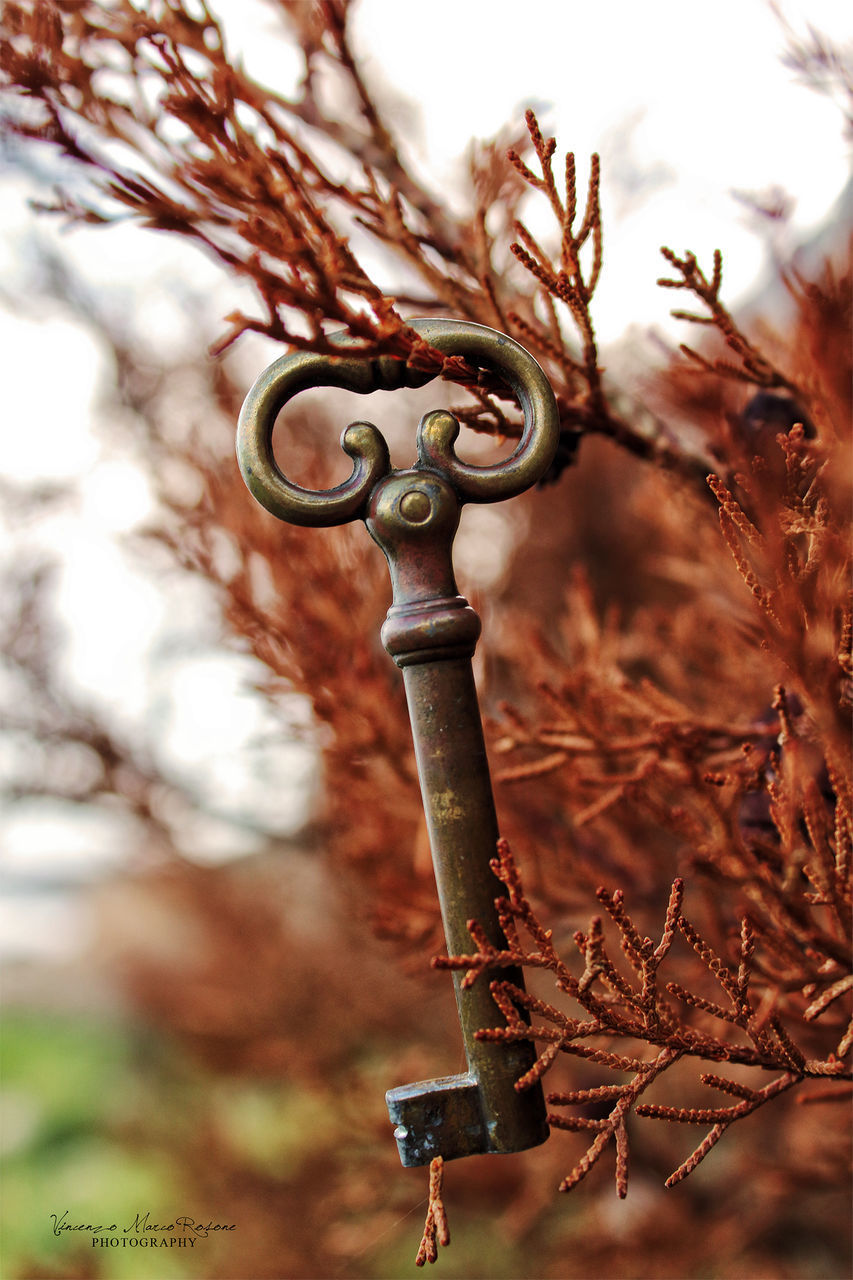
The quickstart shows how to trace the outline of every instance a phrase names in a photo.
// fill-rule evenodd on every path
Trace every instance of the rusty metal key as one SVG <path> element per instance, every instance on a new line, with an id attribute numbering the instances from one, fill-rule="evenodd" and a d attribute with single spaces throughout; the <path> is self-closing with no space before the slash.
<path id="1" fill-rule="evenodd" d="M 514 390 L 525 414 L 521 439 L 512 456 L 494 465 L 480 467 L 460 461 L 453 448 L 460 427 L 454 415 L 437 409 L 424 415 L 417 430 L 417 463 L 409 470 L 393 470 L 384 438 L 371 423 L 354 423 L 344 431 L 340 444 L 355 461 L 350 479 L 333 489 L 309 492 L 287 481 L 273 456 L 271 438 L 276 415 L 295 394 L 310 387 L 337 386 L 362 393 L 423 384 L 431 379 L 395 359 L 301 353 L 280 358 L 259 377 L 247 396 L 240 417 L 237 448 L 242 475 L 255 498 L 275 516 L 297 525 L 330 526 L 361 518 L 388 560 L 394 597 L 381 633 L 386 650 L 402 670 L 448 953 L 470 951 L 469 920 L 476 919 L 495 948 L 507 946 L 494 902 L 504 889 L 492 871 L 498 827 L 471 661 L 480 631 L 480 619 L 457 590 L 452 563 L 452 545 L 463 504 L 496 502 L 519 494 L 539 479 L 555 455 L 558 432 L 557 408 L 550 385 L 536 361 L 516 342 L 482 325 L 430 318 L 410 324 L 431 347 L 495 372 Z M 475 1033 L 502 1021 L 485 981 L 463 990 L 460 973 L 453 976 L 468 1069 L 465 1073 L 390 1089 L 386 1098 L 402 1163 L 407 1166 L 480 1153 L 511 1152 L 538 1145 L 549 1135 L 539 1082 L 521 1093 L 513 1086 L 536 1059 L 531 1043 L 498 1044 L 478 1040 Z M 505 978 L 523 988 L 521 971 L 509 968 Z"/>

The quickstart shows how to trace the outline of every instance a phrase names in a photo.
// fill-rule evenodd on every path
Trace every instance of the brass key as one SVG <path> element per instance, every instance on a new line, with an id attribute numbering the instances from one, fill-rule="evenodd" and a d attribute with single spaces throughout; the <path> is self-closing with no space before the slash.
<path id="1" fill-rule="evenodd" d="M 331 526 L 361 518 L 388 560 L 394 597 L 381 633 L 384 646 L 403 673 L 420 782 L 448 951 L 457 955 L 471 949 L 468 921 L 477 920 L 496 949 L 507 946 L 494 902 L 505 890 L 490 868 L 499 834 L 471 661 L 480 631 L 480 619 L 457 590 L 452 565 L 452 544 L 464 502 L 495 502 L 521 493 L 540 478 L 555 455 L 559 418 L 551 386 L 537 363 L 518 343 L 482 325 L 430 318 L 410 324 L 430 346 L 495 372 L 515 391 L 525 415 L 521 440 L 511 457 L 492 466 L 473 466 L 458 459 L 453 448 L 460 426 L 453 414 L 438 410 L 423 415 L 417 433 L 417 461 L 411 470 L 392 470 L 385 440 L 371 423 L 355 423 L 345 429 L 340 443 L 355 462 L 349 480 L 328 491 L 307 491 L 286 480 L 272 454 L 271 436 L 277 414 L 296 393 L 309 387 L 336 386 L 362 393 L 422 385 L 431 379 L 395 359 L 301 353 L 280 358 L 260 376 L 248 394 L 240 416 L 237 449 L 242 475 L 255 498 L 278 518 L 298 525 Z M 542 1143 L 548 1135 L 543 1094 L 538 1082 L 520 1094 L 513 1084 L 536 1060 L 531 1043 L 499 1044 L 477 1041 L 476 1032 L 500 1022 L 500 1015 L 484 980 L 462 990 L 460 974 L 454 974 L 455 993 L 468 1065 L 466 1073 L 389 1089 L 386 1098 L 402 1163 L 408 1166 L 473 1154 L 518 1151 Z M 523 988 L 521 971 L 508 968 L 504 978 Z"/>

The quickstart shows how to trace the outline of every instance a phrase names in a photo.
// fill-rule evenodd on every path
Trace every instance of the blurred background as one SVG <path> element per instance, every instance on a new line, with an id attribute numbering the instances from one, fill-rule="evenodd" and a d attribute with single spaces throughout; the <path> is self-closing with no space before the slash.
<path id="1" fill-rule="evenodd" d="M 121 219 L 109 227 L 63 225 L 32 207 L 76 179 L 68 162 L 7 136 L 3 146 L 0 322 L 3 356 L 2 729 L 2 1033 L 3 1275 L 22 1277 L 410 1276 L 426 1199 L 424 1172 L 400 1169 L 383 1102 L 388 1086 L 460 1069 L 450 981 L 427 966 L 440 944 L 400 691 L 375 650 L 389 587 L 363 530 L 337 531 L 329 564 L 308 531 L 295 542 L 257 512 L 232 471 L 234 422 L 243 394 L 280 346 L 251 333 L 217 360 L 209 354 L 228 314 L 251 305 L 246 287 L 190 244 Z M 784 327 L 794 313 L 778 272 L 793 260 L 804 274 L 843 254 L 850 223 L 849 136 L 837 81 L 811 82 L 791 52 L 819 32 L 835 50 L 849 51 L 853 22 L 842 3 L 597 4 L 433 1 L 428 10 L 396 0 L 358 0 L 351 22 L 352 46 L 413 170 L 454 212 L 465 211 L 468 140 L 518 133 L 529 105 L 562 149 L 601 153 L 606 264 L 593 309 L 604 367 L 640 404 L 684 334 L 660 288 L 660 244 L 725 255 L 726 302 L 740 315 Z M 845 1212 L 816 1176 L 813 1193 L 773 1184 L 774 1150 L 758 1151 L 760 1206 L 740 1182 L 749 1227 L 732 1206 L 738 1136 L 702 1182 L 659 1216 L 668 1147 L 649 1135 L 628 1200 L 618 1203 L 606 1176 L 565 1199 L 554 1188 L 573 1162 L 555 1140 L 543 1151 L 447 1172 L 453 1246 L 438 1261 L 446 1277 L 841 1275 Z M 530 501 L 515 514 L 468 508 L 457 551 L 460 585 L 485 618 L 478 672 L 490 715 L 515 687 L 506 669 L 521 662 L 512 619 L 548 627 L 559 588 L 524 573 L 540 542 Z M 546 501 L 550 525 L 573 530 L 573 553 L 605 605 L 657 520 L 655 492 L 625 459 L 597 443 Z M 441 397 L 435 389 L 390 400 L 306 396 L 293 415 L 295 467 L 313 475 L 350 417 L 374 417 L 406 465 L 413 420 Z M 233 52 L 259 82 L 291 95 L 303 69 L 292 27 L 261 0 L 212 0 Z M 229 1239 L 204 1239 L 190 1252 L 104 1251 L 54 1232 L 51 1217 L 68 1211 L 68 1221 L 170 1221 L 178 1214 L 237 1225 Z M 261 549 L 255 566 L 283 612 L 298 610 L 326 706 L 287 677 L 287 625 L 264 633 L 241 586 L 240 539 Z M 557 805 L 549 791 L 517 803 L 498 789 L 498 805 L 534 845 Z M 668 601 L 658 563 L 627 588 L 628 609 Z M 569 893 L 563 923 L 568 938 L 589 912 Z M 323 645 L 361 627 L 353 661 Z M 701 1260 L 671 1244 L 708 1231 Z M 378 263 L 394 292 L 393 263 Z M 785 1204 L 791 1233 L 778 1234 Z"/>

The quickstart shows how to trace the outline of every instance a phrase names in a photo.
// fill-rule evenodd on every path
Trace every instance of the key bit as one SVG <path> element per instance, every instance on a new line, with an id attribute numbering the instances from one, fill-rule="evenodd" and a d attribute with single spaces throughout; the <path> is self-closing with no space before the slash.
<path id="1" fill-rule="evenodd" d="M 388 559 L 394 597 L 381 633 L 383 644 L 403 673 L 418 771 L 448 952 L 455 955 L 470 950 L 469 920 L 476 919 L 495 948 L 507 947 L 494 902 L 505 891 L 490 867 L 499 834 L 471 660 L 481 630 L 478 616 L 457 590 L 452 563 L 452 545 L 463 503 L 500 501 L 523 492 L 542 476 L 556 452 L 559 424 L 553 392 L 539 365 L 518 343 L 482 325 L 430 318 L 410 324 L 433 349 L 465 358 L 498 374 L 515 391 L 525 415 L 521 440 L 509 459 L 484 468 L 462 462 L 453 451 L 460 425 L 451 413 L 439 410 L 424 414 L 417 431 L 417 463 L 409 470 L 392 470 L 385 440 L 371 423 L 352 423 L 341 436 L 342 447 L 355 461 L 350 479 L 330 491 L 306 491 L 286 480 L 272 454 L 271 435 L 277 413 L 298 391 L 314 386 L 337 386 L 360 392 L 420 385 L 430 379 L 396 360 L 304 353 L 280 358 L 257 379 L 242 408 L 238 432 L 238 460 L 249 490 L 271 513 L 293 524 L 323 526 L 361 519 Z M 520 1093 L 514 1084 L 536 1061 L 530 1041 L 502 1044 L 478 1040 L 475 1033 L 502 1021 L 485 980 L 463 990 L 461 974 L 453 976 L 468 1071 L 462 1074 L 389 1089 L 386 1098 L 402 1163 L 408 1166 L 481 1153 L 511 1152 L 537 1145 L 548 1137 L 543 1094 L 538 1082 Z M 510 967 L 501 976 L 523 989 L 522 972 Z"/>

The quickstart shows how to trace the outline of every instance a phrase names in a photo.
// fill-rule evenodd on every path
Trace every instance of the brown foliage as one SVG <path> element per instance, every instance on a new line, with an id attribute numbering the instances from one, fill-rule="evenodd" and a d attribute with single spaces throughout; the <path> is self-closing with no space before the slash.
<path id="1" fill-rule="evenodd" d="M 443 1183 L 443 1158 L 439 1156 L 433 1159 L 430 1164 L 429 1199 L 427 1217 L 423 1237 L 416 1258 L 416 1265 L 422 1266 L 427 1262 L 434 1263 L 438 1258 L 437 1246 L 447 1247 L 450 1243 L 450 1235 L 445 1213 L 442 1195 Z"/>
<path id="2" fill-rule="evenodd" d="M 841 1138 L 829 1118 L 849 1079 L 851 790 L 848 730 L 851 686 L 849 571 L 850 270 L 827 267 L 820 279 L 787 278 L 797 314 L 786 334 L 746 335 L 721 298 L 722 256 L 707 276 L 693 254 L 663 250 L 674 275 L 660 283 L 690 294 L 706 311 L 678 313 L 708 338 L 648 381 L 653 423 L 637 424 L 601 370 L 591 310 L 603 259 L 598 159 L 593 159 L 582 215 L 573 153 L 554 177 L 555 146 L 528 111 L 526 137 L 471 150 L 471 217 L 455 218 L 406 168 L 351 51 L 343 0 L 281 6 L 304 55 L 304 78 L 292 99 L 259 86 L 229 59 L 222 29 L 210 9 L 169 0 L 143 15 L 127 1 L 30 0 L 5 6 L 0 54 L 19 138 L 58 147 L 90 180 L 83 196 L 60 195 L 55 207 L 70 217 L 104 222 L 128 209 L 141 225 L 186 236 L 255 288 L 260 314 L 232 313 L 217 353 L 250 329 L 295 347 L 334 352 L 340 327 L 369 355 L 392 355 L 463 386 L 473 398 L 457 415 L 473 428 L 503 437 L 517 432 L 505 389 L 462 362 L 426 350 L 405 322 L 411 314 L 444 313 L 514 333 L 546 367 L 558 397 L 563 437 L 551 487 L 523 500 L 531 531 L 516 535 L 504 591 L 486 601 L 488 661 L 482 681 L 503 831 L 523 853 L 526 890 L 505 843 L 498 852 L 507 951 L 495 953 L 472 922 L 473 954 L 435 960 L 477 982 L 492 974 L 497 1041 L 532 1037 L 540 1054 L 527 1083 L 572 1061 L 575 1075 L 549 1094 L 554 1127 L 584 1134 L 590 1143 L 560 1187 L 577 1187 L 613 1140 L 618 1196 L 626 1194 L 632 1117 L 709 1127 L 686 1157 L 668 1137 L 648 1139 L 642 1164 L 680 1184 L 734 1123 L 769 1107 L 814 1160 L 786 1168 L 734 1147 L 739 1178 L 751 1177 L 772 1224 L 810 1176 L 838 1186 Z M 438 921 L 403 699 L 377 635 L 388 596 L 383 565 L 360 530 L 301 531 L 279 525 L 252 503 L 208 427 L 178 437 L 169 405 L 139 386 L 132 352 L 111 332 L 120 399 L 146 418 L 146 447 L 165 507 L 158 536 L 183 566 L 216 585 L 228 627 L 268 668 L 267 697 L 292 688 L 310 696 L 323 745 L 325 806 L 315 836 L 353 903 L 411 966 L 438 946 Z M 132 981 L 139 1004 L 220 1070 L 252 1073 L 291 1064 L 303 1029 L 334 1034 L 335 973 L 368 945 L 338 929 L 333 943 L 294 941 L 227 882 L 179 872 L 162 892 L 211 925 L 209 955 L 194 971 L 193 1025 L 149 958 Z M 66 719 L 67 737 L 95 748 L 102 770 L 89 798 L 115 795 L 155 826 L 157 777 L 121 745 L 78 716 Z M 719 1190 L 719 1211 L 685 1197 L 672 1212 L 688 1237 L 701 1220 L 730 1269 L 751 1246 L 733 1200 Z M 515 1164 L 504 1228 L 530 1241 L 545 1210 L 535 1169 L 557 1173 L 553 1144 Z M 328 483 L 321 428 L 294 406 L 285 427 L 289 466 L 313 484 Z M 361 262 L 360 245 L 377 243 L 418 283 L 390 298 Z M 242 392 L 225 365 L 205 368 L 207 403 L 233 422 Z M 519 212 L 526 191 L 548 201 L 559 236 L 554 250 L 534 239 Z M 447 1241 L 439 1170 L 433 1169 L 421 1263 Z M 500 968 L 515 963 L 551 974 L 558 992 L 524 995 L 500 980 Z M 276 994 L 275 971 L 294 964 L 307 976 L 317 963 L 324 979 L 316 1004 L 301 986 Z M 317 90 L 322 70 L 357 106 L 342 122 Z M 655 1275 L 694 1263 L 661 1251 L 637 1230 Z M 202 498 L 185 498 L 177 481 L 188 469 L 202 481 Z M 619 943 L 618 955 L 598 915 L 584 923 L 596 896 Z M 194 1147 L 193 1177 L 209 1186 L 209 1161 Z M 278 1187 L 255 1188 L 272 1214 Z M 325 1231 L 332 1211 L 325 1202 L 311 1222 Z M 590 1239 L 585 1261 L 610 1256 Z M 685 1073 L 696 1062 L 718 1064 L 715 1072 Z M 793 1096 L 826 1104 L 797 1110 Z M 708 1106 L 707 1088 L 731 1100 Z M 204 1023 L 204 992 L 215 1007 Z"/>
<path id="3" fill-rule="evenodd" d="M 578 978 L 555 951 L 552 931 L 544 927 L 529 902 L 507 843 L 501 840 L 493 870 L 508 890 L 498 907 L 509 946 L 501 952 L 490 945 L 475 921 L 469 926 L 478 953 L 434 960 L 434 967 L 466 970 L 462 986 L 469 986 L 482 975 L 514 964 L 552 971 L 559 992 L 577 1002 L 589 1017 L 580 1020 L 504 981 L 492 981 L 491 992 L 507 1024 L 477 1034 L 497 1043 L 531 1039 L 546 1046 L 516 1088 L 523 1090 L 542 1078 L 561 1051 L 633 1077 L 631 1082 L 548 1094 L 550 1105 L 579 1106 L 613 1100 L 611 1113 L 604 1119 L 548 1114 L 553 1128 L 597 1134 L 591 1146 L 559 1188 L 567 1192 L 585 1177 L 612 1137 L 616 1146 L 616 1192 L 624 1198 L 628 1184 L 628 1114 L 713 1126 L 701 1144 L 666 1180 L 671 1188 L 693 1171 L 732 1123 L 804 1080 L 829 1076 L 851 1078 L 842 1061 L 850 1051 L 851 1030 L 836 1023 L 828 1038 L 832 1048 L 826 1056 L 807 1058 L 780 1021 L 779 1010 L 789 1011 L 792 1001 L 757 999 L 750 989 L 756 962 L 756 927 L 747 915 L 741 923 L 739 943 L 730 965 L 719 957 L 683 913 L 684 881 L 673 882 L 659 944 L 641 935 L 625 908 L 622 893 L 599 888 L 597 896 L 619 932 L 622 954 L 631 971 L 630 977 L 612 961 L 605 944 L 601 917 L 594 916 L 586 932 L 575 933 L 574 941 L 585 963 Z M 759 1067 L 780 1074 L 759 1090 L 718 1075 L 702 1074 L 702 1083 L 740 1099 L 733 1107 L 693 1108 L 639 1104 L 638 1099 L 663 1072 L 684 1056 Z M 790 961 L 797 948 L 789 947 L 786 980 L 812 995 L 821 987 L 821 994 L 804 1008 L 805 1000 L 797 1001 L 791 1014 L 811 1023 L 852 986 L 848 974 L 827 985 L 801 979 L 840 972 L 831 944 L 820 950 L 815 929 L 803 947 L 812 965 L 795 979 Z M 661 991 L 659 971 L 679 930 L 707 972 L 717 981 L 726 1004 L 670 981 Z M 659 1050 L 649 1060 L 590 1044 L 600 1036 L 607 1041 L 631 1040 Z M 711 1032 L 689 1018 L 695 1010 L 742 1032 Z M 524 946 L 518 936 L 521 924 L 535 946 Z M 543 1022 L 530 1024 L 520 1011 Z M 667 994 L 685 1008 L 674 1008 Z"/>

